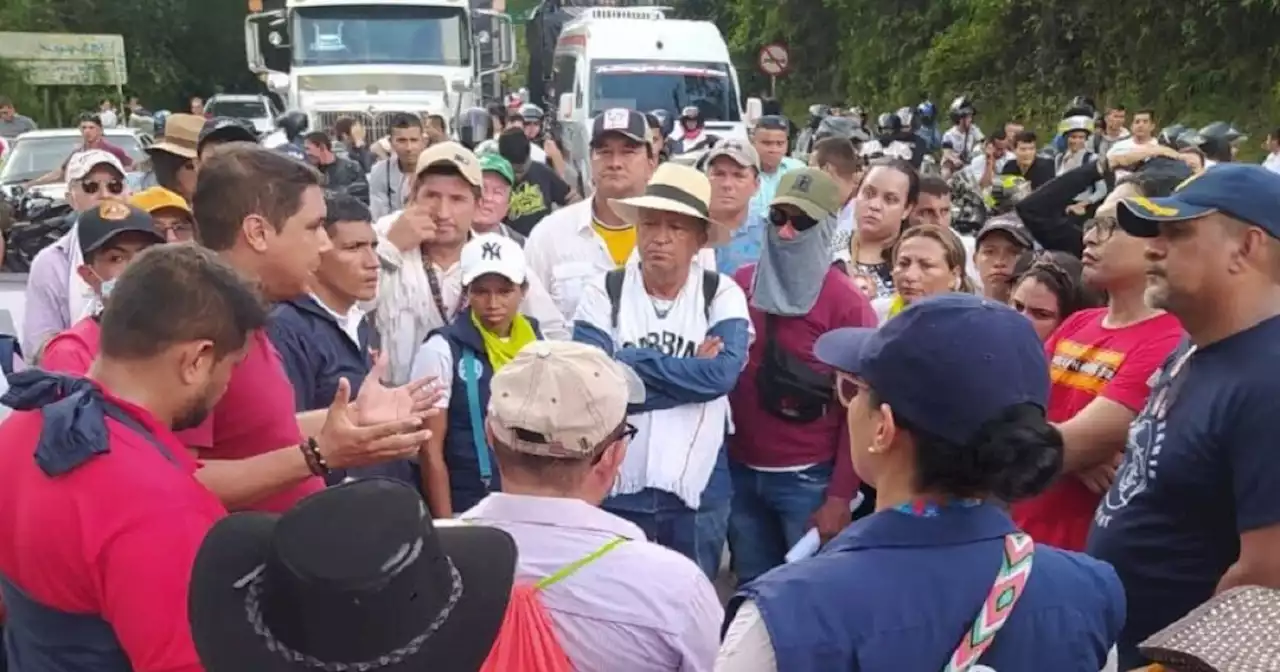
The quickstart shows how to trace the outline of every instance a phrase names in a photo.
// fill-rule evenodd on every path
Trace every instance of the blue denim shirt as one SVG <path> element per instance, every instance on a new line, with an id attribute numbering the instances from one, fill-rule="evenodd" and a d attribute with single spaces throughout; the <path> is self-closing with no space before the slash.
<path id="1" fill-rule="evenodd" d="M 759 207 L 754 201 L 750 204 L 747 216 L 743 224 L 733 231 L 730 240 L 716 250 L 717 269 L 720 273 L 732 276 L 738 269 L 747 264 L 759 262 L 766 228 L 768 224 L 767 215 L 768 207 Z"/>
<path id="2" fill-rule="evenodd" d="M 759 176 L 760 184 L 751 201 L 750 207 L 755 210 L 766 211 L 768 206 L 773 200 L 780 182 L 783 175 L 793 170 L 804 168 L 805 164 L 799 160 L 789 157 L 784 157 L 776 170 L 772 174 L 761 172 Z"/>

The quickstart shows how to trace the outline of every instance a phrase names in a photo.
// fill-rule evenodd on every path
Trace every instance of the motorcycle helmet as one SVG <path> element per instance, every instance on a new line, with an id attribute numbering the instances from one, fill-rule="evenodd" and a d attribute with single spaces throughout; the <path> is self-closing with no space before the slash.
<path id="1" fill-rule="evenodd" d="M 1247 139 L 1248 137 L 1228 122 L 1222 121 L 1216 121 L 1198 130 L 1199 135 L 1206 139 L 1222 139 L 1229 143 L 1233 143 Z"/>
<path id="2" fill-rule="evenodd" d="M 1184 124 L 1173 124 L 1161 130 L 1157 136 L 1158 143 L 1170 148 L 1178 149 L 1178 144 L 1179 138 L 1185 134 L 1189 129 Z"/>
<path id="3" fill-rule="evenodd" d="M 701 128 L 704 124 L 701 110 L 696 106 L 687 106 L 681 109 L 680 120 L 681 125 L 688 129 L 690 128 L 691 123 L 693 128 Z"/>
<path id="4" fill-rule="evenodd" d="M 899 133 L 903 130 L 903 123 L 896 113 L 883 113 L 877 119 L 877 130 L 882 135 L 891 135 Z"/>
<path id="5" fill-rule="evenodd" d="M 291 110 L 282 114 L 275 119 L 275 126 L 284 132 L 290 142 L 294 142 L 308 131 L 309 125 L 309 120 L 306 114 L 299 110 Z"/>
<path id="6" fill-rule="evenodd" d="M 491 120 L 488 110 L 478 107 L 471 107 L 461 112 L 455 124 L 458 142 L 469 149 L 473 150 L 483 142 L 490 138 Z"/>
<path id="7" fill-rule="evenodd" d="M 936 107 L 930 100 L 926 100 L 917 105 L 916 110 L 916 115 L 919 119 L 922 125 L 927 126 L 931 126 L 935 120 L 937 112 Z"/>
<path id="8" fill-rule="evenodd" d="M 822 120 L 830 114 L 830 107 L 820 104 L 814 104 L 809 107 L 809 127 L 814 130 L 819 126 Z"/>
<path id="9" fill-rule="evenodd" d="M 1096 127 L 1092 115 L 1075 115 L 1064 118 L 1058 125 L 1058 134 L 1065 136 L 1075 132 L 1083 132 L 1090 135 L 1093 133 Z"/>
<path id="10" fill-rule="evenodd" d="M 895 116 L 899 119 L 904 130 L 914 130 L 916 127 L 915 110 L 911 107 L 901 107 L 896 111 Z"/>
<path id="11" fill-rule="evenodd" d="M 1079 95 L 1071 100 L 1064 114 L 1064 118 L 1068 118 L 1078 116 L 1085 116 L 1091 118 L 1096 117 L 1098 110 L 1093 100 L 1087 96 Z"/>
<path id="12" fill-rule="evenodd" d="M 531 123 L 540 123 L 544 118 L 545 114 L 541 107 L 534 104 L 525 104 L 519 109 L 519 114 L 521 118 L 526 124 Z"/>
<path id="13" fill-rule="evenodd" d="M 666 109 L 656 109 L 648 113 L 656 118 L 659 122 L 661 134 L 665 138 L 671 136 L 675 129 L 675 121 L 671 114 Z"/>
<path id="14" fill-rule="evenodd" d="M 1001 175 L 994 180 L 991 186 L 988 197 L 988 205 L 992 214 L 997 215 L 1003 214 L 1011 211 L 1032 191 L 1030 182 L 1021 176 Z"/>
<path id="15" fill-rule="evenodd" d="M 154 137 L 163 137 L 166 123 L 168 118 L 171 113 L 167 110 L 160 110 L 155 113 L 153 117 L 154 129 Z"/>
<path id="16" fill-rule="evenodd" d="M 855 135 L 859 130 L 852 118 L 841 116 L 828 116 L 821 120 L 813 136 L 814 143 L 830 137 L 836 137 L 851 140 L 855 140 Z"/>
<path id="17" fill-rule="evenodd" d="M 953 100 L 949 108 L 949 115 L 953 123 L 958 123 L 959 120 L 965 117 L 972 117 L 976 116 L 977 112 L 976 108 L 967 95 L 961 95 Z"/>

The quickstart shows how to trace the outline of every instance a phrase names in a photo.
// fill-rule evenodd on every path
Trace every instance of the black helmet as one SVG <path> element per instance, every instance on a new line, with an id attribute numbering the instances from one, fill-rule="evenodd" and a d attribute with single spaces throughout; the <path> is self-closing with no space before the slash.
<path id="1" fill-rule="evenodd" d="M 696 106 L 687 106 L 681 109 L 680 122 L 695 121 L 699 127 L 703 125 L 703 116 L 701 110 Z"/>
<path id="2" fill-rule="evenodd" d="M 828 116 L 821 120 L 812 138 L 815 143 L 829 137 L 836 137 L 853 140 L 857 126 L 855 120 L 849 117 L 841 116 Z"/>
<path id="3" fill-rule="evenodd" d="M 656 109 L 648 113 L 658 120 L 661 134 L 665 138 L 670 136 L 675 131 L 675 121 L 671 114 L 666 109 Z"/>
<path id="4" fill-rule="evenodd" d="M 519 114 L 522 120 L 526 123 L 541 122 L 545 115 L 543 109 L 537 105 L 533 104 L 526 104 L 520 107 Z"/>
<path id="5" fill-rule="evenodd" d="M 1078 95 L 1072 99 L 1064 114 L 1064 118 L 1069 117 L 1080 116 L 1095 117 L 1097 113 L 1097 109 L 1093 99 L 1082 95 Z"/>
<path id="6" fill-rule="evenodd" d="M 458 140 L 463 146 L 473 150 L 481 143 L 489 138 L 492 124 L 488 110 L 480 107 L 471 107 L 461 112 L 455 124 Z"/>
<path id="7" fill-rule="evenodd" d="M 1160 144 L 1173 149 L 1179 149 L 1178 139 L 1185 134 L 1189 129 L 1184 124 L 1173 124 L 1161 130 L 1157 137 L 1157 139 Z"/>
<path id="8" fill-rule="evenodd" d="M 902 119 L 895 113 L 883 113 L 877 119 L 877 129 L 880 134 L 895 134 L 901 132 L 903 129 Z"/>
<path id="9" fill-rule="evenodd" d="M 967 95 L 962 95 L 953 100 L 949 109 L 949 114 L 953 122 L 957 122 L 964 117 L 971 117 L 976 116 L 977 112 L 976 108 Z"/>
<path id="10" fill-rule="evenodd" d="M 1198 131 L 1199 135 L 1206 139 L 1220 139 L 1224 140 L 1228 143 L 1234 143 L 1248 138 L 1231 124 L 1224 121 L 1217 121 L 1203 127 Z"/>
<path id="11" fill-rule="evenodd" d="M 290 142 L 292 142 L 306 133 L 309 127 L 309 119 L 305 112 L 298 110 L 290 110 L 278 116 L 275 120 L 275 126 L 284 132 Z"/>

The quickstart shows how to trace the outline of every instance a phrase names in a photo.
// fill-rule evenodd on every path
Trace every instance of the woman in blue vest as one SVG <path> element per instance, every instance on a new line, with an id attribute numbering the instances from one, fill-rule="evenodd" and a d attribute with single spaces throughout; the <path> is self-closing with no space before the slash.
<path id="1" fill-rule="evenodd" d="M 878 493 L 876 512 L 850 525 L 815 557 L 777 568 L 744 587 L 728 606 L 730 622 L 716 668 L 718 672 L 814 672 L 836 670 L 868 672 L 1089 671 L 1102 669 L 1123 622 L 1126 596 L 1113 568 L 1087 556 L 1038 545 L 1018 530 L 999 503 L 1029 496 L 1045 488 L 1061 469 L 1063 438 L 1044 418 L 1049 381 L 1044 349 L 1031 324 L 1012 308 L 968 294 L 946 294 L 918 301 L 878 329 L 839 329 L 823 335 L 813 348 L 817 358 L 836 369 L 837 396 L 847 410 L 853 467 Z"/>
<path id="2" fill-rule="evenodd" d="M 462 279 L 469 306 L 448 325 L 429 334 L 413 359 L 413 376 L 433 376 L 447 385 L 438 406 L 443 412 L 427 421 L 433 435 L 420 454 L 423 489 L 434 518 L 447 518 L 468 510 L 492 491 L 499 490 L 499 475 L 484 434 L 484 419 L 489 404 L 490 382 L 494 372 L 511 360 L 524 345 L 543 338 L 536 321 L 517 312 L 528 288 L 526 259 L 519 243 L 496 232 L 474 236 L 463 248 L 460 261 Z"/>

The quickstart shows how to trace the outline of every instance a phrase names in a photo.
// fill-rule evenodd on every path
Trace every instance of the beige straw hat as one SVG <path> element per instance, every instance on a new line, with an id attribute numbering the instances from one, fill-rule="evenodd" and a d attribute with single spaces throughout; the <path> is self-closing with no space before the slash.
<path id="1" fill-rule="evenodd" d="M 618 216 L 628 223 L 634 225 L 640 221 L 640 209 L 656 210 L 677 213 L 698 219 L 708 224 L 708 239 L 706 247 L 714 247 L 728 241 L 731 235 L 729 228 L 712 220 L 709 211 L 709 204 L 711 196 L 711 186 L 706 176 L 695 168 L 664 162 L 654 173 L 647 185 L 643 195 L 624 199 L 610 199 L 609 204 Z"/>

